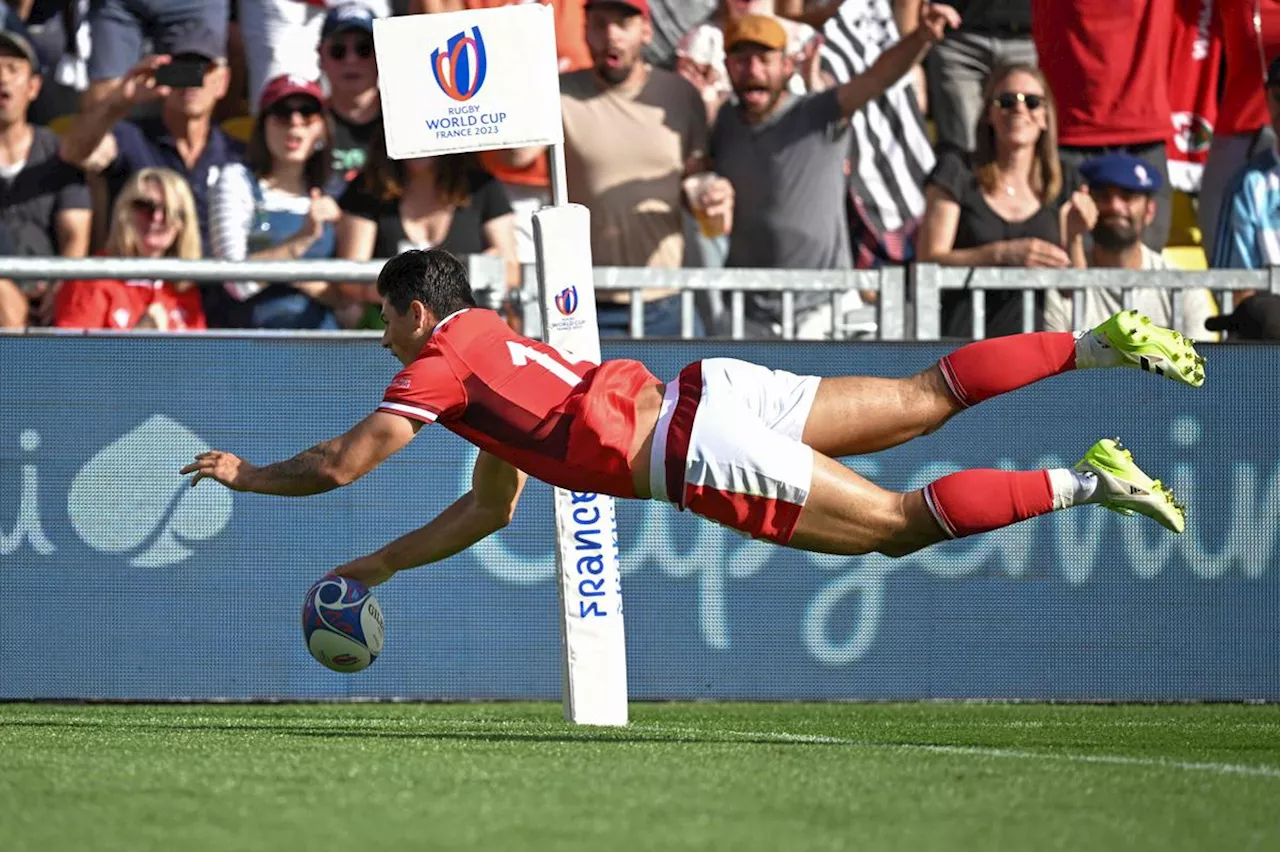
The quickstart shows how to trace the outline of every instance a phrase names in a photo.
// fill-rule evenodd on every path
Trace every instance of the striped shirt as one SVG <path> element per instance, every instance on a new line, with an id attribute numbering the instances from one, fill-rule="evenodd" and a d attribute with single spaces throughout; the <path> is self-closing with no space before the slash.
<path id="1" fill-rule="evenodd" d="M 210 239 L 213 256 L 221 260 L 244 261 L 250 253 L 249 244 L 251 232 L 260 213 L 285 212 L 305 216 L 310 211 L 310 197 L 290 194 L 271 187 L 251 174 L 247 167 L 235 163 L 224 168 L 210 194 Z M 261 282 L 240 281 L 225 283 L 226 290 L 239 301 L 246 301 L 266 288 Z M 252 181 L 256 181 L 261 199 L 261 205 L 256 201 Z"/>
<path id="2" fill-rule="evenodd" d="M 1273 149 L 1260 153 L 1234 178 L 1223 198 L 1213 256 L 1210 263 L 1211 268 L 1231 268 L 1260 269 L 1280 265 L 1280 155 Z"/>
<path id="3" fill-rule="evenodd" d="M 871 223 L 879 233 L 896 231 L 922 217 L 925 206 L 923 184 L 935 164 L 935 155 L 907 75 L 891 86 L 886 92 L 869 102 L 851 117 L 851 192 L 862 201 Z M 823 28 L 822 69 L 832 74 L 838 85 L 868 70 L 883 51 L 900 39 L 889 0 L 846 0 Z"/>

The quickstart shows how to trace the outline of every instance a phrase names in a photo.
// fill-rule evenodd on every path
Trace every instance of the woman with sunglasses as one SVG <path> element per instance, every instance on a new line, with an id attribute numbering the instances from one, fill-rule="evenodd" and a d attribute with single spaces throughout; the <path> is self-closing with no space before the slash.
<path id="1" fill-rule="evenodd" d="M 1063 246 L 1062 171 L 1057 148 L 1057 115 L 1052 95 L 1040 70 L 1028 65 L 1013 65 L 993 71 L 984 88 L 985 109 L 980 113 L 976 129 L 976 150 L 970 158 L 950 149 L 940 153 L 937 166 L 926 182 L 926 211 L 917 240 L 917 260 L 953 266 L 1006 266 L 1066 268 L 1070 261 Z M 985 295 L 985 334 L 989 338 L 1023 331 L 1021 291 L 988 291 Z M 950 338 L 973 336 L 971 293 L 953 290 L 942 293 L 942 333 Z M 1038 327 L 1043 303 L 1038 293 L 1035 322 Z"/>
<path id="2" fill-rule="evenodd" d="M 516 258 L 515 217 L 508 196 L 501 183 L 478 167 L 472 154 L 455 154 L 394 161 L 386 155 L 385 143 L 379 133 L 364 170 L 341 197 L 342 216 L 337 230 L 337 256 L 342 259 L 361 260 L 393 257 L 408 249 L 442 248 L 457 256 L 488 254 L 503 258 L 507 263 L 509 288 L 518 289 L 520 277 Z M 381 328 L 376 290 L 372 284 L 352 284 L 341 287 L 344 298 L 367 306 L 358 315 L 344 316 L 345 324 Z"/>
<path id="3" fill-rule="evenodd" d="M 282 260 L 332 258 L 335 245 L 335 226 L 340 212 L 332 198 L 322 194 L 330 173 L 327 146 L 329 135 L 321 91 L 315 83 L 293 76 L 278 76 L 263 89 L 259 113 L 247 149 L 248 166 L 237 165 L 224 168 L 210 196 L 210 234 L 214 256 L 227 260 Z M 336 292 L 328 282 L 308 281 L 266 285 L 255 281 L 229 282 L 225 287 L 238 303 L 229 312 L 230 326 L 248 328 L 335 329 L 339 326 L 329 305 Z"/>
<path id="4" fill-rule="evenodd" d="M 66 328 L 109 329 L 203 330 L 207 327 L 199 288 L 190 282 L 169 282 L 158 280 L 101 280 L 65 281 L 54 299 L 53 325 Z M 183 176 L 164 168 L 144 168 L 130 177 L 117 197 L 103 254 L 116 257 L 200 259 L 202 250 L 194 198 Z"/>

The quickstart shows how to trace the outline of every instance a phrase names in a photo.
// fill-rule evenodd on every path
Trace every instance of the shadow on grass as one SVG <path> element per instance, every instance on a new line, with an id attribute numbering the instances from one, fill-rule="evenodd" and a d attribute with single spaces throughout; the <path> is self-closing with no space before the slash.
<path id="1" fill-rule="evenodd" d="M 227 733 L 258 732 L 291 737 L 460 741 L 499 743 L 504 742 L 544 742 L 606 744 L 610 743 L 627 744 L 647 743 L 664 744 L 744 744 L 810 747 L 817 746 L 848 746 L 847 742 L 764 735 L 722 735 L 714 732 L 685 734 L 657 731 L 650 733 L 623 729 L 585 728 L 579 733 L 570 732 L 419 730 L 387 730 L 358 728 L 348 724 L 340 727 L 213 722 L 204 723 L 186 722 L 161 723 L 131 721 L 124 724 L 114 720 L 80 719 L 2 720 L 0 728 L 89 729 L 109 730 L 113 733 L 170 732 Z"/>

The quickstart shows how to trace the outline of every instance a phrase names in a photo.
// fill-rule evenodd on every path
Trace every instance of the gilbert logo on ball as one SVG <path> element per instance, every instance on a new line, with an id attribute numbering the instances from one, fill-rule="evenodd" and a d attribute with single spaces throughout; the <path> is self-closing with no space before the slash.
<path id="1" fill-rule="evenodd" d="M 383 648 L 385 630 L 382 612 L 375 598 L 364 584 L 348 578 L 327 576 L 311 587 L 304 602 L 302 613 L 302 629 L 308 650 L 315 659 L 331 670 L 347 673 L 366 669 L 376 658 Z"/>

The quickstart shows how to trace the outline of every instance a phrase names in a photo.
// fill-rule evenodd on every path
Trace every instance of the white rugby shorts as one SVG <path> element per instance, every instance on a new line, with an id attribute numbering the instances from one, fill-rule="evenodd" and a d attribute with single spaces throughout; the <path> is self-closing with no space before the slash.
<path id="1" fill-rule="evenodd" d="M 786 544 L 791 537 L 810 490 L 814 452 L 800 440 L 817 392 L 819 377 L 797 375 L 734 359 L 708 359 L 687 365 L 676 380 L 668 383 L 651 450 L 650 481 L 652 496 L 754 537 Z"/>

